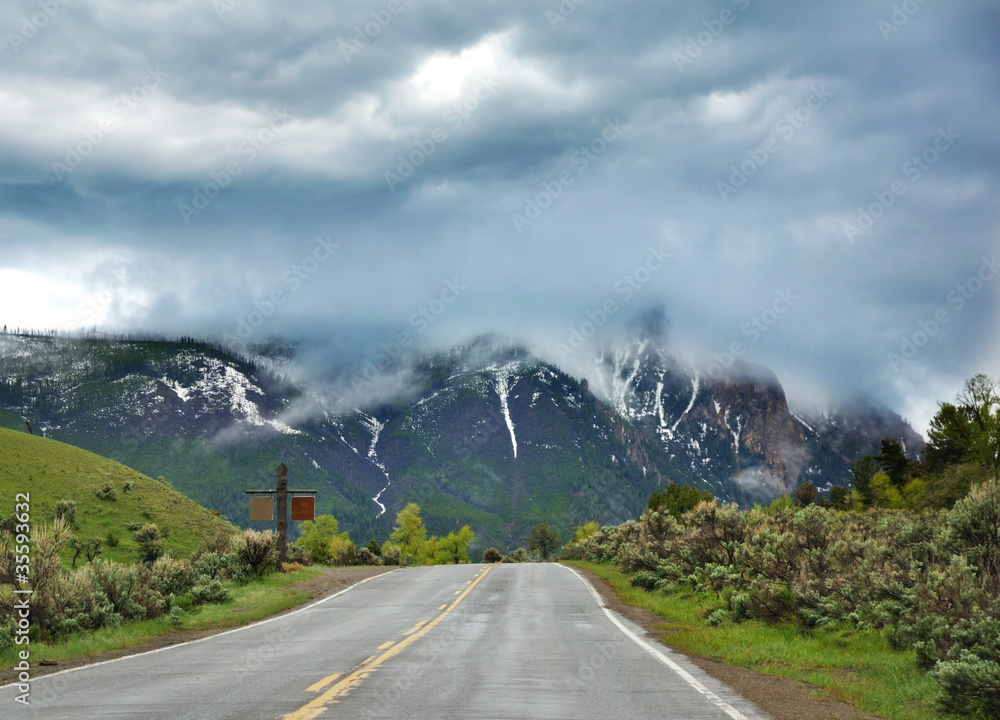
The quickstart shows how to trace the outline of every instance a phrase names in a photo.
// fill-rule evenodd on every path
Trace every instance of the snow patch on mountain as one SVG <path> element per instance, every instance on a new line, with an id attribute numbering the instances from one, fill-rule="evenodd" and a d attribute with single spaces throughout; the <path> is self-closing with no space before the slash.
<path id="1" fill-rule="evenodd" d="M 699 375 L 696 370 L 693 376 L 692 381 L 692 394 L 689 402 L 686 408 L 680 415 L 672 426 L 671 431 L 675 432 L 679 424 L 685 415 L 693 408 L 698 395 L 700 380 Z"/>
<path id="2" fill-rule="evenodd" d="M 510 392 L 517 382 L 516 378 L 512 384 L 509 379 L 514 375 L 515 363 L 511 363 L 501 368 L 495 370 L 496 381 L 495 382 L 495 388 L 500 400 L 501 410 L 511 437 L 514 458 L 516 459 L 517 455 L 517 441 L 514 426 L 510 412 L 509 405 L 509 400 Z"/>
<path id="3" fill-rule="evenodd" d="M 361 424 L 371 433 L 372 437 L 367 456 L 367 459 L 380 469 L 384 475 L 387 481 L 386 485 L 382 488 L 376 496 L 371 499 L 380 507 L 380 516 L 386 512 L 385 505 L 379 501 L 382 494 L 391 484 L 391 479 L 384 464 L 379 460 L 377 452 L 377 444 L 382 431 L 385 427 L 385 423 L 379 421 L 374 415 L 370 416 L 358 411 Z"/>

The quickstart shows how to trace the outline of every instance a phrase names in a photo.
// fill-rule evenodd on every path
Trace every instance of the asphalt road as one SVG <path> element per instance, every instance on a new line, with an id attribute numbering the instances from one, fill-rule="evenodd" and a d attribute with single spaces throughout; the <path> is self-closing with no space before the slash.
<path id="1" fill-rule="evenodd" d="M 15 702 L 16 687 L 0 687 L 0 718 L 164 720 L 360 718 L 434 719 L 510 718 L 734 720 L 763 720 L 765 716 L 678 655 L 648 639 L 640 629 L 602 607 L 592 587 L 571 569 L 553 564 L 447 566 L 405 569 L 373 578 L 299 612 L 195 642 L 35 679 L 32 683 L 29 708 Z"/>

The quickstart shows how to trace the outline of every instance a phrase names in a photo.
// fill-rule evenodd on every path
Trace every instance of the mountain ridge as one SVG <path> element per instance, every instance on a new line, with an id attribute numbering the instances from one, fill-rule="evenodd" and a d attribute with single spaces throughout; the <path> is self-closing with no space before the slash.
<path id="1" fill-rule="evenodd" d="M 633 337 L 600 349 L 590 379 L 572 377 L 518 344 L 485 335 L 443 350 L 397 357 L 380 372 L 399 375 L 386 385 L 406 389 L 353 405 L 345 383 L 291 381 L 297 351 L 277 344 L 261 347 L 250 357 L 193 341 L 103 340 L 0 335 L 0 407 L 31 417 L 40 431 L 131 465 L 152 476 L 165 475 L 183 492 L 246 526 L 245 488 L 268 484 L 279 461 L 294 469 L 296 481 L 321 490 L 318 511 L 334 513 L 358 540 L 387 537 L 395 512 L 411 500 L 422 504 L 430 531 L 442 534 L 468 522 L 478 534 L 478 543 L 518 547 L 533 524 L 548 522 L 567 534 L 575 524 L 588 521 L 621 522 L 639 513 L 651 491 L 670 482 L 693 485 L 744 506 L 773 498 L 807 478 L 819 486 L 846 483 L 848 464 L 862 453 L 874 451 L 882 437 L 904 437 L 914 454 L 923 442 L 897 415 L 876 407 L 804 419 L 791 411 L 777 378 L 754 369 L 715 379 L 686 366 L 653 338 Z M 330 377 L 351 377 L 341 369 L 331 368 Z"/>

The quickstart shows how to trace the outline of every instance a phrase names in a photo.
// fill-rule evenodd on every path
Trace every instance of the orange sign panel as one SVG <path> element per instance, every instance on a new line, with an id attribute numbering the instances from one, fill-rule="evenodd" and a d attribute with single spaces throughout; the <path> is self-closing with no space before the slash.
<path id="1" fill-rule="evenodd" d="M 315 517 L 315 498 L 311 496 L 293 496 L 291 499 L 291 521 L 312 521 Z"/>
<path id="2" fill-rule="evenodd" d="M 272 521 L 274 518 L 273 508 L 274 502 L 271 496 L 263 497 L 250 497 L 250 521 Z"/>

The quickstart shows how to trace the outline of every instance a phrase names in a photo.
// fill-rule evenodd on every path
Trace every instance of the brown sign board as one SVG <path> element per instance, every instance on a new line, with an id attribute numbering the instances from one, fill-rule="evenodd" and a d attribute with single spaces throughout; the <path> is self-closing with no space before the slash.
<path id="1" fill-rule="evenodd" d="M 311 496 L 293 496 L 291 499 L 291 505 L 290 512 L 292 521 L 312 521 L 315 517 L 315 498 Z"/>
<path id="2" fill-rule="evenodd" d="M 250 521 L 272 521 L 274 518 L 274 501 L 270 496 L 263 497 L 250 497 Z"/>

